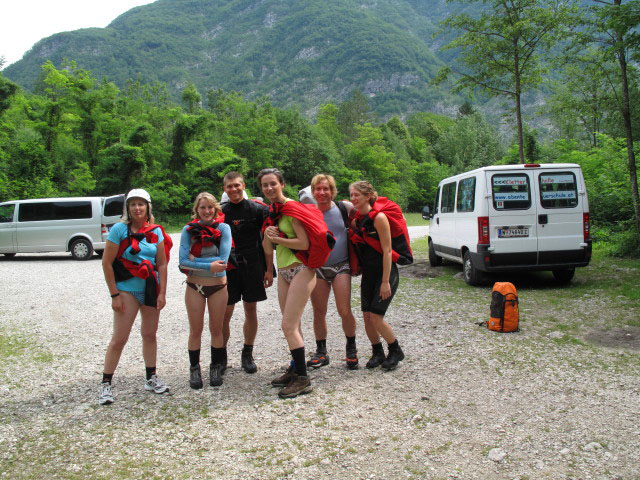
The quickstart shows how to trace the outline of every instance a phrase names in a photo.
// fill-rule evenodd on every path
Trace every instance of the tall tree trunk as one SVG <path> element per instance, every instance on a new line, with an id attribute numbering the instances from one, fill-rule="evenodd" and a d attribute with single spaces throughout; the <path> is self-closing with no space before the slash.
<path id="1" fill-rule="evenodd" d="M 519 158 L 521 164 L 525 164 L 524 149 L 524 145 L 521 106 L 521 84 L 518 53 L 515 54 L 514 61 L 515 96 L 514 94 L 515 102 L 515 109 L 517 125 L 518 146 Z M 513 42 L 517 45 L 517 40 Z"/>
<path id="2" fill-rule="evenodd" d="M 623 103 L 621 109 L 626 137 L 626 141 L 628 160 L 628 165 L 635 218 L 636 231 L 640 234 L 640 201 L 638 187 L 636 164 L 633 143 L 633 137 L 631 119 L 629 93 L 628 84 L 626 55 L 623 46 L 618 51 L 618 58 L 621 70 L 621 75 L 623 99 Z M 617 39 L 620 45 L 623 40 L 619 34 Z M 620 0 L 616 0 L 616 5 L 620 5 Z"/>

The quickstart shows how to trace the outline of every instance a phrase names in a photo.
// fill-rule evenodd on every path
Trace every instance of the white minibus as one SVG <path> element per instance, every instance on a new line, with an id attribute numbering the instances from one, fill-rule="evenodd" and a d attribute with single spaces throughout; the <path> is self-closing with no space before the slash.
<path id="1" fill-rule="evenodd" d="M 11 257 L 18 253 L 70 251 L 73 258 L 80 260 L 87 260 L 93 255 L 94 251 L 100 255 L 105 247 L 106 237 L 111 226 L 121 218 L 123 212 L 124 194 L 110 197 L 51 198 L 9 201 L 0 203 L 0 252 L 6 256 Z"/>
<path id="2" fill-rule="evenodd" d="M 559 282 L 567 283 L 573 278 L 576 267 L 588 266 L 591 256 L 591 241 L 589 231 L 589 208 L 584 179 L 579 164 L 522 164 L 484 167 L 444 179 L 439 184 L 432 212 L 428 206 L 423 209 L 423 218 L 431 218 L 429 230 L 429 259 L 431 266 L 438 266 L 445 259 L 463 264 L 464 280 L 472 286 L 481 283 L 482 272 L 536 270 L 550 270 Z"/>

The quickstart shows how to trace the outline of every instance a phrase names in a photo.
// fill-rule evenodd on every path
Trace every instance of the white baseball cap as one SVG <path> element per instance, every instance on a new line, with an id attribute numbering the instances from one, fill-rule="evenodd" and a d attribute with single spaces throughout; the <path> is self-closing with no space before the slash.
<path id="1" fill-rule="evenodd" d="M 126 202 L 127 202 L 132 198 L 141 198 L 148 202 L 149 203 L 151 203 L 151 198 L 149 194 L 146 190 L 142 189 L 133 189 L 127 194 L 126 198 Z"/>

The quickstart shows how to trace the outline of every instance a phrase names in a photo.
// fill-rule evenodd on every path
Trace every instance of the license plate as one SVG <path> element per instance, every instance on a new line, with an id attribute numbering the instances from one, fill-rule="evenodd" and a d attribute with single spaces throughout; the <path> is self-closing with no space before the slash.
<path id="1" fill-rule="evenodd" d="M 498 229 L 498 237 L 501 238 L 529 237 L 529 228 L 520 228 L 516 229 L 510 228 L 508 229 Z"/>

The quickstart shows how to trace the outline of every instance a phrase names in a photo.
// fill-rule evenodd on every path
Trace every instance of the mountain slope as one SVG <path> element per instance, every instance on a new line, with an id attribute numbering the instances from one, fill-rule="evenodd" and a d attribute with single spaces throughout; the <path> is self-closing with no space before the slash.
<path id="1" fill-rule="evenodd" d="M 267 94 L 277 106 L 299 105 L 311 114 L 320 103 L 343 100 L 356 87 L 371 97 L 373 106 L 381 114 L 431 108 L 445 97 L 443 93 L 426 85 L 442 63 L 432 50 L 437 23 L 452 7 L 441 0 L 158 0 L 154 3 L 132 9 L 119 17 L 104 29 L 85 29 L 53 35 L 40 41 L 19 61 L 3 70 L 6 76 L 28 88 L 33 88 L 42 64 L 48 59 L 59 65 L 64 58 L 76 61 L 80 67 L 91 70 L 97 78 L 105 77 L 122 86 L 130 79 L 166 82 L 175 93 L 189 82 L 194 82 L 202 94 L 211 89 L 238 90 L 252 99 Z"/>

